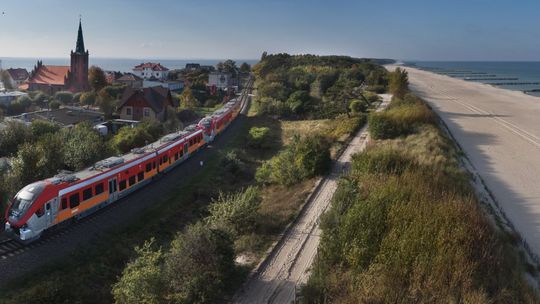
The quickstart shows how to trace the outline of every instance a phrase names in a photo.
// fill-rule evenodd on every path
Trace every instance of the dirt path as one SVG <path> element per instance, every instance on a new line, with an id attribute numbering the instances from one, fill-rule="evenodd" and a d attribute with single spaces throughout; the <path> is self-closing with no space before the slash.
<path id="1" fill-rule="evenodd" d="M 540 98 L 483 84 L 466 81 L 410 68 L 407 68 L 412 90 L 429 103 L 442 119 L 493 196 L 502 212 L 524 239 L 532 254 L 537 257 L 540 252 L 540 105 Z"/>
<path id="2" fill-rule="evenodd" d="M 348 169 L 352 155 L 365 149 L 368 139 L 367 127 L 363 127 L 355 136 L 333 167 L 331 173 L 321 181 L 319 185 L 309 198 L 306 204 L 296 220 L 286 232 L 267 258 L 260 266 L 256 273 L 246 284 L 244 288 L 235 297 L 234 303 L 291 303 L 295 298 L 297 286 L 306 282 L 309 276 L 309 269 L 315 258 L 320 238 L 319 217 L 328 209 L 333 195 L 337 187 L 338 180 L 343 171 Z M 378 109 L 384 108 L 390 100 L 390 95 L 383 95 L 384 101 Z"/>

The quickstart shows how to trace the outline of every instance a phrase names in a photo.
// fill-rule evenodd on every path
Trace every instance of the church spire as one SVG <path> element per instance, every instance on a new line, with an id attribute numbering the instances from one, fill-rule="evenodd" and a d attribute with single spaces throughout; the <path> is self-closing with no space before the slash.
<path id="1" fill-rule="evenodd" d="M 83 36 L 82 28 L 81 19 L 80 19 L 77 39 L 76 48 L 75 52 L 78 53 L 82 54 L 85 53 L 85 50 Z"/>

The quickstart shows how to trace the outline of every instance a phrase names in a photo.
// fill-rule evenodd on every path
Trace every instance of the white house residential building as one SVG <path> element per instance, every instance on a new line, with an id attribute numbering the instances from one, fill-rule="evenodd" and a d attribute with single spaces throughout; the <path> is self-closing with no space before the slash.
<path id="1" fill-rule="evenodd" d="M 146 63 L 142 63 L 138 65 L 133 68 L 133 74 L 141 78 L 145 79 L 149 79 L 166 80 L 168 75 L 169 69 L 163 66 L 159 63 L 153 63 L 150 62 Z"/>

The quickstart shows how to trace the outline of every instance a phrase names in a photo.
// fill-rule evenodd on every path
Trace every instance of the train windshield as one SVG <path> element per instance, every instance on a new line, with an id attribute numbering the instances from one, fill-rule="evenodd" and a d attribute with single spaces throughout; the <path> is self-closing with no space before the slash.
<path id="1" fill-rule="evenodd" d="M 20 191 L 16 195 L 10 208 L 10 212 L 9 214 L 11 219 L 16 220 L 20 219 L 32 205 L 37 198 L 45 188 L 45 184 L 42 182 L 39 182 L 32 184 L 25 187 Z"/>

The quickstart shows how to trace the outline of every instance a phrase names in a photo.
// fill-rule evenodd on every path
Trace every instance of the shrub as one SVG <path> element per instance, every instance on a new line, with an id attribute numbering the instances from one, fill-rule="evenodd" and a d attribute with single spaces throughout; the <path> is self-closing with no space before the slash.
<path id="1" fill-rule="evenodd" d="M 330 167 L 331 163 L 329 144 L 320 134 L 303 138 L 296 136 L 292 143 L 283 151 L 269 160 L 264 162 L 262 166 L 257 169 L 256 174 L 256 180 L 261 183 L 267 184 L 272 183 L 290 186 L 303 180 L 303 179 L 326 173 Z"/>
<path id="2" fill-rule="evenodd" d="M 435 122 L 435 116 L 424 103 L 403 103 L 394 106 L 382 112 L 372 113 L 369 118 L 369 132 L 374 139 L 387 139 L 409 134 L 415 131 L 415 127 L 421 124 L 431 124 Z"/>
<path id="3" fill-rule="evenodd" d="M 250 147 L 259 149 L 262 148 L 267 148 L 271 146 L 270 138 L 271 136 L 270 129 L 267 127 L 252 127 L 249 131 L 248 139 L 247 142 Z"/>
<path id="4" fill-rule="evenodd" d="M 206 219 L 207 224 L 213 227 L 226 231 L 234 238 L 253 231 L 257 222 L 258 216 L 258 212 L 257 211 L 261 202 L 259 191 L 256 187 L 248 187 L 247 189 L 231 194 L 226 194 L 220 193 L 219 198 L 212 203 L 209 208 L 210 214 Z"/>
<path id="5" fill-rule="evenodd" d="M 112 145 L 115 150 L 121 153 L 128 153 L 131 149 L 144 146 L 146 144 L 151 142 L 153 138 L 144 128 L 140 127 L 131 128 L 129 127 L 122 127 L 112 140 Z"/>
<path id="6" fill-rule="evenodd" d="M 54 100 L 49 103 L 49 105 L 50 109 L 55 110 L 60 108 L 61 103 L 55 100 Z"/>
<path id="7" fill-rule="evenodd" d="M 55 93 L 54 98 L 57 101 L 65 105 L 71 103 L 73 100 L 74 95 L 71 92 L 67 91 L 60 91 Z"/>
<path id="8" fill-rule="evenodd" d="M 214 303 L 219 302 L 223 295 L 235 269 L 233 243 L 225 232 L 209 228 L 200 223 L 188 227 L 173 240 L 170 251 L 165 256 L 164 272 L 169 302 L 180 303 Z"/>
<path id="9" fill-rule="evenodd" d="M 355 99 L 351 101 L 349 105 L 349 109 L 352 113 L 356 113 L 365 112 L 367 109 L 367 105 L 363 101 L 356 99 Z"/>
<path id="10" fill-rule="evenodd" d="M 156 304 L 161 303 L 165 300 L 163 297 L 164 290 L 163 286 L 165 282 L 162 276 L 163 271 L 162 267 L 163 259 L 163 254 L 161 249 L 156 250 L 152 249 L 154 241 L 152 238 L 150 241 L 145 242 L 143 246 L 135 248 L 136 258 L 125 267 L 118 281 L 112 287 L 112 293 L 116 303 L 121 304 L 139 303 Z"/>

